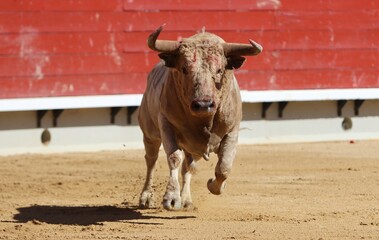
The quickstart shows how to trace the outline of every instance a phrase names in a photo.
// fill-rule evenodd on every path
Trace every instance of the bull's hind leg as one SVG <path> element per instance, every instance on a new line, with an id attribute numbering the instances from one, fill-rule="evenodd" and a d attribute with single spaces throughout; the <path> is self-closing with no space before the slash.
<path id="1" fill-rule="evenodd" d="M 186 153 L 185 156 L 185 161 L 183 161 L 182 166 L 182 179 L 183 183 L 181 195 L 183 208 L 189 209 L 193 208 L 193 204 L 192 202 L 190 186 L 192 174 L 196 173 L 196 166 L 195 162 L 190 154 Z"/>
<path id="2" fill-rule="evenodd" d="M 145 208 L 150 208 L 154 207 L 154 199 L 153 192 L 154 194 L 153 185 L 153 179 L 154 171 L 159 152 L 159 148 L 161 143 L 159 139 L 154 141 L 144 136 L 145 155 L 145 159 L 147 168 L 147 171 L 145 183 L 140 197 L 140 207 Z"/>

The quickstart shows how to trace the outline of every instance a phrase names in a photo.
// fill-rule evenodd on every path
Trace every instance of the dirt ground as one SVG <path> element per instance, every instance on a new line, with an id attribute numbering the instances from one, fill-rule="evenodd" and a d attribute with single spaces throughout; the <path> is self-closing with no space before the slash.
<path id="1" fill-rule="evenodd" d="M 191 211 L 167 211 L 158 206 L 154 209 L 140 210 L 136 207 L 144 179 L 145 165 L 143 158 L 144 153 L 140 150 L 129 150 L 113 152 L 58 154 L 50 155 L 23 155 L 0 157 L 0 239 L 379 239 L 379 140 L 358 142 L 318 143 L 275 145 L 251 145 L 240 146 L 231 177 L 223 195 L 215 196 L 209 193 L 206 187 L 206 181 L 213 175 L 216 159 L 214 154 L 209 162 L 203 161 L 199 162 L 199 172 L 193 177 L 192 192 L 195 208 Z M 167 178 L 168 170 L 165 158 L 161 152 L 156 178 L 156 201 L 161 202 Z"/>

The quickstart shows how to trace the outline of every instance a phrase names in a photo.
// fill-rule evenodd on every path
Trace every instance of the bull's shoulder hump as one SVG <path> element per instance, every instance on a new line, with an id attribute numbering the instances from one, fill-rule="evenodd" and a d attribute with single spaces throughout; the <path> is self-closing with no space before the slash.
<path id="1" fill-rule="evenodd" d="M 167 72 L 168 70 L 162 62 L 160 62 L 153 68 L 149 74 L 148 79 L 148 85 L 152 85 L 155 87 L 164 81 L 167 77 Z"/>

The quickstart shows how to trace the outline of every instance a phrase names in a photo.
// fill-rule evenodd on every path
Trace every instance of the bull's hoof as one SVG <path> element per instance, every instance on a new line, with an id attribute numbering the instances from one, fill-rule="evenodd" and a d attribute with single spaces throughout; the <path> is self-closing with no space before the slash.
<path id="1" fill-rule="evenodd" d="M 139 204 L 139 208 L 145 209 L 150 208 L 154 208 L 155 206 L 153 197 L 153 193 L 149 191 L 145 191 L 141 193 L 140 201 Z"/>
<path id="2" fill-rule="evenodd" d="M 182 203 L 183 209 L 189 211 L 194 210 L 195 208 L 192 202 L 190 201 L 184 201 L 186 202 Z"/>
<path id="3" fill-rule="evenodd" d="M 207 183 L 207 187 L 210 192 L 215 195 L 221 195 L 226 185 L 225 181 L 220 184 L 216 179 L 209 179 Z"/>
<path id="4" fill-rule="evenodd" d="M 181 198 L 179 193 L 170 192 L 166 192 L 166 193 L 163 200 L 163 207 L 167 210 L 177 210 L 181 209 Z"/>
<path id="5" fill-rule="evenodd" d="M 177 210 L 181 209 L 181 200 L 175 199 L 165 199 L 163 202 L 163 207 L 167 210 Z"/>

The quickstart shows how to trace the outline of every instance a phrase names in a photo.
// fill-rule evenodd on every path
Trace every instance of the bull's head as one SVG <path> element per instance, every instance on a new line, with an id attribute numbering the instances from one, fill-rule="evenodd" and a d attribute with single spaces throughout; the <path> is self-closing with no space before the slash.
<path id="1" fill-rule="evenodd" d="M 178 87 L 179 97 L 183 104 L 188 106 L 193 115 L 210 115 L 215 112 L 223 95 L 227 94 L 227 90 L 233 82 L 233 75 L 232 70 L 240 68 L 245 60 L 243 56 L 256 55 L 262 51 L 262 47 L 251 39 L 249 44 L 227 43 L 219 37 L 213 34 L 207 33 L 203 33 L 195 35 L 182 41 L 157 40 L 159 35 L 163 28 L 163 25 L 148 37 L 148 46 L 155 51 L 160 52 L 159 57 L 164 60 L 165 66 L 175 70 L 171 73 L 175 75 L 175 83 Z"/>

